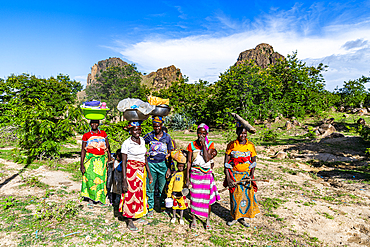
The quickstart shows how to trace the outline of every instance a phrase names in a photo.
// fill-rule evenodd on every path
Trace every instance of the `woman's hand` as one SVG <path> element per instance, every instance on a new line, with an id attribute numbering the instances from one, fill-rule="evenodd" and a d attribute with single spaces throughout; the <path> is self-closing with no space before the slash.
<path id="1" fill-rule="evenodd" d="M 82 165 L 80 166 L 80 170 L 82 174 L 83 175 L 84 175 L 85 171 L 86 173 L 84 165 Z"/>
<path id="2" fill-rule="evenodd" d="M 190 185 L 190 182 L 188 178 L 186 181 L 186 187 L 190 188 L 189 187 Z"/>
<path id="3" fill-rule="evenodd" d="M 126 179 L 123 179 L 122 188 L 122 193 L 124 194 L 128 192 L 128 184 Z"/>
<path id="4" fill-rule="evenodd" d="M 200 136 L 199 139 L 199 141 L 202 147 L 206 146 L 205 145 L 205 138 L 202 136 Z"/>
<path id="5" fill-rule="evenodd" d="M 236 186 L 236 184 L 232 179 L 228 177 L 227 179 L 228 187 L 231 188 Z"/>
<path id="6" fill-rule="evenodd" d="M 165 174 L 166 178 L 169 178 L 171 174 L 171 170 L 168 168 L 166 172 L 166 176 Z"/>
<path id="7" fill-rule="evenodd" d="M 154 183 L 153 182 L 153 179 L 151 174 L 148 175 L 149 183 L 150 184 Z"/>

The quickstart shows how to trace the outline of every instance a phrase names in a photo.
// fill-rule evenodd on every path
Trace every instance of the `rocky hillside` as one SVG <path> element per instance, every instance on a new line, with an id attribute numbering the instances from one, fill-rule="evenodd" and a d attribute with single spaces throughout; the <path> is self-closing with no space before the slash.
<path id="1" fill-rule="evenodd" d="M 271 64 L 275 64 L 278 60 L 280 58 L 284 59 L 284 56 L 274 51 L 273 47 L 271 45 L 264 43 L 262 43 L 258 45 L 253 49 L 249 49 L 240 53 L 236 63 L 236 65 L 239 64 L 243 63 L 244 61 L 253 60 L 255 61 L 257 65 L 263 68 L 267 67 Z"/>
<path id="2" fill-rule="evenodd" d="M 171 84 L 171 82 L 180 79 L 182 76 L 181 70 L 173 65 L 163 68 L 158 69 L 156 72 L 152 72 L 146 75 L 142 75 L 142 83 L 152 89 L 157 91 L 163 88 L 168 88 Z M 87 86 L 88 86 L 97 82 L 97 77 L 99 77 L 101 73 L 107 69 L 107 67 L 114 66 L 118 66 L 118 67 L 127 65 L 128 63 L 124 61 L 119 58 L 115 57 L 100 61 L 92 66 L 91 71 L 87 77 Z"/>
<path id="3" fill-rule="evenodd" d="M 124 66 L 128 64 L 119 58 L 118 58 L 115 57 L 100 61 L 96 64 L 93 65 L 91 69 L 91 73 L 88 74 L 87 79 L 87 86 L 97 82 L 96 78 L 100 76 L 101 72 L 105 71 L 108 68 L 106 67 L 119 66 Z"/>
<path id="4" fill-rule="evenodd" d="M 156 72 L 152 72 L 149 74 L 142 77 L 143 78 L 142 82 L 145 86 L 146 85 L 154 90 L 159 90 L 163 88 L 168 88 L 171 84 L 171 82 L 178 80 L 183 77 L 180 69 L 175 67 L 176 66 L 172 65 L 171 66 L 163 68 L 158 69 Z"/>

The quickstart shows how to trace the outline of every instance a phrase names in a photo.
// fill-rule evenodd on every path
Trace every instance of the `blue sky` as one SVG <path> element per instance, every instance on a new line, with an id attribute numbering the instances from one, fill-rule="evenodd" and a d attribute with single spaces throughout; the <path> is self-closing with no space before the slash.
<path id="1" fill-rule="evenodd" d="M 341 87 L 344 81 L 370 75 L 370 1 L 326 1 L 322 2 L 304 1 L 199 1 L 16 1 L 0 1 L 0 77 L 5 78 L 11 74 L 27 73 L 46 78 L 62 73 L 85 84 L 91 66 L 101 60 L 111 57 L 119 57 L 128 62 L 135 63 L 140 71 L 147 73 L 173 64 L 189 77 L 191 82 L 201 79 L 214 82 L 230 65 L 234 64 L 240 52 L 253 48 L 260 43 L 269 43 L 276 51 L 285 56 L 297 50 L 298 57 L 310 65 L 316 65 L 321 62 L 330 66 L 325 75 L 327 89 L 332 90 L 337 86 Z"/>

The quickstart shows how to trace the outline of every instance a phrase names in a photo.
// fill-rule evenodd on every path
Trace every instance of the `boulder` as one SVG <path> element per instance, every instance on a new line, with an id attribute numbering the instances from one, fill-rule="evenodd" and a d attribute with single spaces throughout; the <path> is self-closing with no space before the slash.
<path id="1" fill-rule="evenodd" d="M 281 119 L 278 117 L 277 116 L 274 120 L 275 123 L 279 121 Z"/>
<path id="2" fill-rule="evenodd" d="M 293 128 L 293 126 L 291 122 L 289 121 L 287 121 L 285 125 L 286 130 L 289 130 Z"/>
<path id="3" fill-rule="evenodd" d="M 357 123 L 362 125 L 366 125 L 366 123 L 365 119 L 361 118 L 359 118 L 357 122 Z"/>
<path id="4" fill-rule="evenodd" d="M 368 112 L 366 108 L 361 108 L 363 109 L 359 109 L 358 112 L 359 113 L 367 114 Z"/>
<path id="5" fill-rule="evenodd" d="M 294 119 L 293 121 L 293 125 L 296 126 L 301 126 L 301 123 Z"/>
<path id="6" fill-rule="evenodd" d="M 344 135 L 338 132 L 333 132 L 333 133 L 327 136 L 327 138 L 339 138 L 346 137 Z"/>
<path id="7" fill-rule="evenodd" d="M 331 119 L 325 119 L 322 121 L 324 125 L 325 124 L 333 124 L 335 119 L 333 118 L 329 118 Z"/>
<path id="8" fill-rule="evenodd" d="M 336 131 L 335 127 L 330 124 L 324 124 L 320 126 L 320 129 L 326 130 L 322 133 L 322 137 L 326 137 L 330 135 Z"/>
<path id="9" fill-rule="evenodd" d="M 336 112 L 336 109 L 333 105 L 330 109 L 331 112 Z"/>
<path id="10" fill-rule="evenodd" d="M 285 159 L 287 157 L 287 153 L 282 151 L 279 151 L 275 156 L 276 159 Z"/>
<path id="11" fill-rule="evenodd" d="M 340 106 L 339 109 L 340 112 L 344 112 L 345 111 L 345 107 L 344 106 Z"/>

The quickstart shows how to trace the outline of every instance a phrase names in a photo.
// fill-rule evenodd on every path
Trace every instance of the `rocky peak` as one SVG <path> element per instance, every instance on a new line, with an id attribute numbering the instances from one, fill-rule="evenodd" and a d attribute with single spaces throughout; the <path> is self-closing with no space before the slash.
<path id="1" fill-rule="evenodd" d="M 111 58 L 99 61 L 98 63 L 93 65 L 91 69 L 91 73 L 88 74 L 87 79 L 87 86 L 88 86 L 97 82 L 97 77 L 99 77 L 101 73 L 107 69 L 107 67 L 118 66 L 116 67 L 121 67 L 129 64 L 125 62 L 119 58 L 114 57 L 112 58 Z"/>
<path id="2" fill-rule="evenodd" d="M 177 68 L 173 65 L 171 65 L 171 66 L 163 68 L 158 69 L 156 72 L 151 72 L 150 74 L 146 75 L 143 76 L 143 83 L 149 87 L 155 89 L 153 90 L 158 90 L 169 87 L 173 81 L 179 80 L 182 76 L 181 70 Z"/>
<path id="3" fill-rule="evenodd" d="M 264 43 L 262 43 L 258 45 L 253 49 L 249 49 L 240 53 L 236 63 L 236 65 L 243 63 L 244 61 L 253 60 L 259 66 L 263 68 L 267 68 L 270 64 L 274 64 L 277 63 L 279 58 L 285 59 L 283 58 L 285 57 L 274 51 L 273 47 L 271 45 Z"/>

